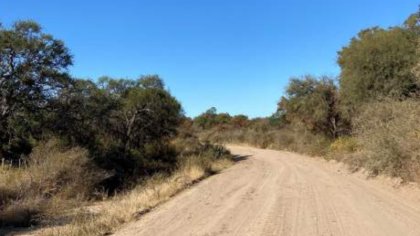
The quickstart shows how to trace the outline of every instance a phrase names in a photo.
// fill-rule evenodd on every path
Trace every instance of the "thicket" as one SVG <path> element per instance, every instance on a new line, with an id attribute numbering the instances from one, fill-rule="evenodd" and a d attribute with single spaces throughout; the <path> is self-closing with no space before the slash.
<path id="1" fill-rule="evenodd" d="M 382 101 L 378 101 L 363 105 L 359 114 L 354 122 L 354 134 L 358 147 L 358 152 L 350 156 L 351 164 L 365 167 L 372 171 L 372 174 L 385 173 L 394 176 L 399 176 L 407 180 L 415 180 L 420 181 L 420 126 L 418 120 L 420 116 L 420 102 L 416 99 L 410 99 L 399 101 L 385 99 Z"/>
<path id="2" fill-rule="evenodd" d="M 175 173 L 186 166 L 194 166 L 203 170 L 205 174 L 213 169 L 213 162 L 230 158 L 228 152 L 222 147 L 199 143 L 194 135 L 185 131 L 183 135 L 179 136 L 180 125 L 185 118 L 180 103 L 166 90 L 163 80 L 157 75 L 142 76 L 138 79 L 118 79 L 107 77 L 100 77 L 96 82 L 71 77 L 68 73 L 68 68 L 73 64 L 73 58 L 63 42 L 44 32 L 38 24 L 32 21 L 19 21 L 9 28 L 0 27 L 0 226 L 27 226 L 38 223 L 67 222 L 64 216 L 71 209 L 93 200 L 129 190 L 152 176 Z"/>
<path id="3" fill-rule="evenodd" d="M 101 78 L 95 83 L 91 81 L 71 78 L 67 73 L 67 69 L 72 63 L 72 56 L 62 42 L 42 32 L 40 26 L 33 22 L 26 21 L 17 23 L 10 29 L 1 29 L 0 34 L 1 67 L 0 84 L 0 113 L 1 117 L 0 138 L 1 142 L 0 157 L 8 162 L 17 164 L 19 159 L 23 162 L 25 158 L 40 141 L 56 136 L 69 146 L 79 146 L 87 149 L 91 157 L 99 167 L 107 170 L 114 171 L 119 181 L 129 178 L 162 170 L 168 170 L 175 163 L 174 154 L 167 146 L 168 141 L 175 136 L 182 114 L 181 104 L 164 88 L 163 81 L 157 76 L 144 76 L 137 80 Z"/>

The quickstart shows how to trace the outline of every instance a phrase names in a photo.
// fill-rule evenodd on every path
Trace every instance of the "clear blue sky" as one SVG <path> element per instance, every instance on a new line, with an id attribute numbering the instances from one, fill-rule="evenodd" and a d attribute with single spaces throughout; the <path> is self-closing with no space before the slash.
<path id="1" fill-rule="evenodd" d="M 363 28 L 377 25 L 385 27 L 402 23 L 409 14 L 416 11 L 420 2 L 413 0 L 263 0 L 120 0 L 116 1 L 96 0 L 1 0 L 0 5 L 0 22 L 7 26 L 19 19 L 32 19 L 40 23 L 45 31 L 64 41 L 74 56 L 74 65 L 71 69 L 71 74 L 77 77 L 95 79 L 103 74 L 115 77 L 135 78 L 143 74 L 158 74 L 163 77 L 169 89 L 181 102 L 187 115 L 194 116 L 213 106 L 217 107 L 218 111 L 234 114 L 243 113 L 252 117 L 269 115 L 276 110 L 276 104 L 283 92 L 290 76 L 310 73 L 315 74 L 337 75 L 340 71 L 336 64 L 337 51 L 349 42 L 350 38 Z"/>

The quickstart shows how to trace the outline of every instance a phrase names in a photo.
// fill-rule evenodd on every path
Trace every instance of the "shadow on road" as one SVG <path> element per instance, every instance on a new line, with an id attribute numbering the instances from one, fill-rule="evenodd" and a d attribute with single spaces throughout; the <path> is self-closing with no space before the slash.
<path id="1" fill-rule="evenodd" d="M 235 155 L 235 157 L 234 155 L 232 159 L 234 162 L 238 162 L 243 161 L 249 159 L 247 158 L 253 155 Z"/>

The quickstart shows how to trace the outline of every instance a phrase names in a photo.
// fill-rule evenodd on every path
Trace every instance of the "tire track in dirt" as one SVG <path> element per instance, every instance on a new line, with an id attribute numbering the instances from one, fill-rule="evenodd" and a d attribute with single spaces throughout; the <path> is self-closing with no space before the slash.
<path id="1" fill-rule="evenodd" d="M 315 159 L 292 153 L 239 146 L 228 146 L 234 154 L 247 157 L 235 165 L 219 174 L 206 179 L 192 188 L 181 193 L 144 216 L 136 222 L 131 222 L 114 235 L 120 236 L 137 235 L 178 236 L 253 235 L 358 235 L 397 235 L 420 236 L 420 202 L 411 200 L 379 185 L 327 167 L 328 163 Z"/>

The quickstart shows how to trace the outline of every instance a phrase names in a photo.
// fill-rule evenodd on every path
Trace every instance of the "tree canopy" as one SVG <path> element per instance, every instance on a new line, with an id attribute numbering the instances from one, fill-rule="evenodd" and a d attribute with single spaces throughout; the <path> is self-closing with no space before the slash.
<path id="1" fill-rule="evenodd" d="M 299 78 L 292 78 L 287 88 L 285 97 L 282 97 L 278 105 L 279 113 L 283 113 L 286 115 L 286 119 L 291 122 L 298 122 L 304 124 L 310 131 L 319 132 L 331 137 L 335 137 L 339 131 L 338 128 L 339 116 L 337 107 L 338 91 L 333 79 L 326 77 L 317 78 L 309 75 Z"/>
<path id="2" fill-rule="evenodd" d="M 404 26 L 394 27 L 387 29 L 376 27 L 363 30 L 355 37 L 351 40 L 350 44 L 342 49 L 339 53 L 338 63 L 341 67 L 340 84 L 340 93 L 343 104 L 352 107 L 359 105 L 360 103 L 381 97 L 388 97 L 401 98 L 413 96 L 417 96 L 419 92 L 419 87 L 412 69 L 418 62 L 418 57 L 416 50 L 418 42 L 419 33 L 418 14 L 413 14 L 406 22 Z"/>
<path id="3" fill-rule="evenodd" d="M 67 69 L 72 63 L 72 57 L 62 41 L 56 39 L 51 35 L 43 33 L 41 27 L 36 23 L 32 21 L 18 21 L 10 29 L 0 28 L 0 142 L 2 147 L 0 149 L 0 156 L 19 156 L 21 151 L 27 154 L 29 143 L 29 138 L 40 134 L 35 130 L 42 118 L 42 112 L 49 108 L 49 102 L 57 96 L 57 94 L 71 82 L 71 78 L 67 73 Z"/>
<path id="4" fill-rule="evenodd" d="M 176 155 L 170 155 L 169 141 L 176 133 L 181 118 L 183 114 L 181 105 L 165 88 L 163 80 L 157 75 L 146 75 L 136 79 L 117 79 L 105 76 L 98 79 L 98 83 L 88 80 L 71 78 L 67 72 L 68 67 L 72 65 L 72 57 L 63 42 L 44 32 L 37 23 L 30 21 L 22 21 L 14 24 L 10 29 L 0 28 L 0 157 L 11 160 L 24 157 L 31 152 L 32 147 L 45 138 L 58 137 L 70 146 L 77 145 L 88 149 L 91 157 L 100 167 L 113 170 L 118 178 L 133 176 L 136 172 L 151 171 L 167 168 L 169 163 L 173 163 Z"/>

